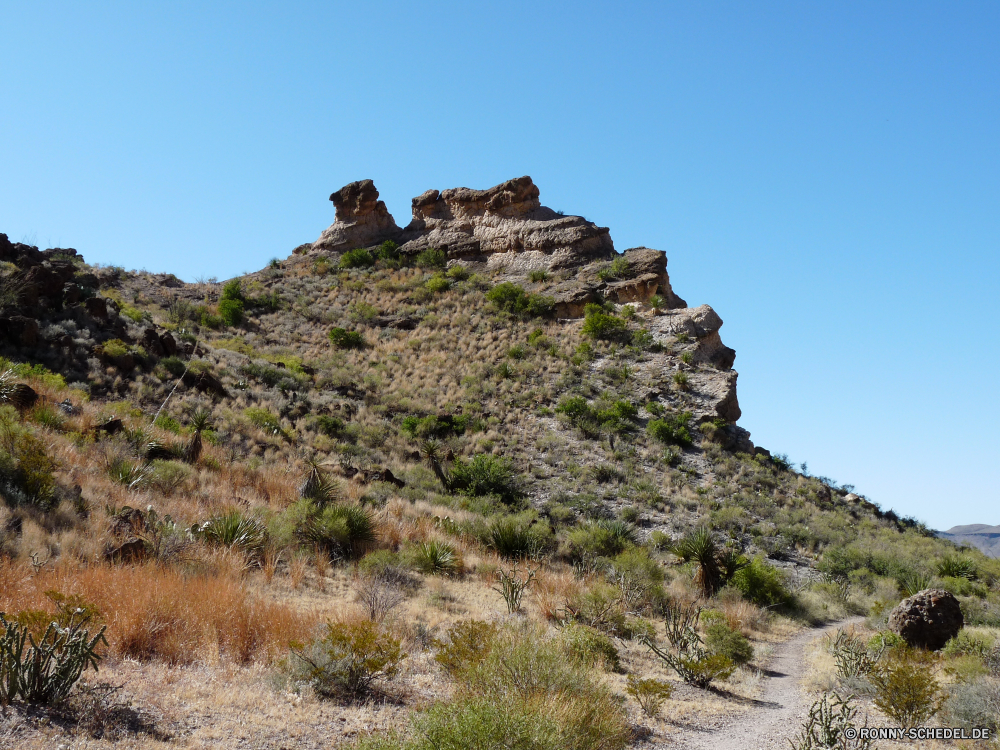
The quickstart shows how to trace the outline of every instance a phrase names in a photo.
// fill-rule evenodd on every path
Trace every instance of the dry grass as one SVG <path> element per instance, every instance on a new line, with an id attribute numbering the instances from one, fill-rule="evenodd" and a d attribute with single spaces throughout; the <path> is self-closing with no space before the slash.
<path id="1" fill-rule="evenodd" d="M 231 576 L 185 575 L 172 569 L 154 566 L 116 567 L 94 565 L 86 568 L 63 566 L 34 573 L 28 566 L 0 563 L 0 610 L 16 612 L 28 609 L 43 610 L 52 608 L 45 591 L 79 595 L 98 609 L 105 623 L 112 656 L 145 659 L 157 659 L 172 663 L 190 663 L 198 660 L 229 661 L 242 664 L 254 661 L 267 661 L 287 647 L 289 641 L 307 639 L 316 624 L 317 616 L 297 611 L 283 604 L 266 601 L 249 591 L 243 582 Z"/>

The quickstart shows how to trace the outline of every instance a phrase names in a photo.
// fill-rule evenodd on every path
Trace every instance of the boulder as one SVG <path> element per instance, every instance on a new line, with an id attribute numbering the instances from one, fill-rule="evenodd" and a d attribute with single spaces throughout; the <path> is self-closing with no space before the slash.
<path id="1" fill-rule="evenodd" d="M 342 252 L 361 247 L 370 247 L 399 236 L 400 230 L 389 213 L 383 201 L 378 200 L 379 194 L 372 180 L 368 179 L 348 184 L 330 195 L 335 209 L 335 221 L 312 246 L 314 250 L 329 252 Z"/>
<path id="2" fill-rule="evenodd" d="M 19 315 L 15 315 L 7 317 L 0 317 L 0 336 L 8 342 L 17 346 L 36 346 L 39 341 L 39 324 L 35 319 Z"/>
<path id="3" fill-rule="evenodd" d="M 623 257 L 629 263 L 629 278 L 608 282 L 605 292 L 607 299 L 622 304 L 632 302 L 644 302 L 654 295 L 663 296 L 666 309 L 686 308 L 686 302 L 675 294 L 672 290 L 667 272 L 667 260 L 665 252 L 644 247 L 637 247 L 625 251 Z"/>
<path id="4" fill-rule="evenodd" d="M 178 351 L 178 346 L 171 333 L 167 332 L 159 336 L 159 339 L 166 355 L 171 356 L 176 355 Z"/>
<path id="5" fill-rule="evenodd" d="M 888 619 L 888 625 L 891 630 L 899 635 L 911 646 L 934 650 L 940 649 L 963 628 L 964 620 L 959 602 L 954 595 L 942 589 L 927 589 L 900 602 L 891 612 Z"/>
<path id="6" fill-rule="evenodd" d="M 195 373 L 190 370 L 183 375 L 182 381 L 184 385 L 190 388 L 194 388 L 202 392 L 226 398 L 229 394 L 220 380 L 210 372 L 204 371 Z"/>
<path id="7" fill-rule="evenodd" d="M 139 562 L 147 558 L 149 553 L 149 549 L 145 541 L 137 537 L 131 537 L 117 544 L 110 544 L 105 548 L 104 555 L 104 559 L 109 562 L 122 563 L 134 563 Z"/>
<path id="8" fill-rule="evenodd" d="M 165 355 L 165 348 L 162 343 L 160 337 L 153 327 L 146 328 L 140 341 L 141 344 L 149 354 L 158 357 Z"/>
<path id="9" fill-rule="evenodd" d="M 108 319 L 108 309 L 106 299 L 102 297 L 92 297 L 84 300 L 84 307 L 89 315 L 94 318 L 104 320 Z"/>

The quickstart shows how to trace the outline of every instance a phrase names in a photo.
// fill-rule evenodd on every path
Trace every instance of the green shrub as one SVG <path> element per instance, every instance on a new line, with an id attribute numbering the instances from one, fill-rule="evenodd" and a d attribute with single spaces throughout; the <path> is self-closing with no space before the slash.
<path id="1" fill-rule="evenodd" d="M 1000 712 L 996 709 L 1000 701 L 1000 683 L 994 677 L 966 683 L 952 684 L 942 710 L 944 726 L 958 726 L 988 728 L 995 733 L 1000 727 Z"/>
<path id="2" fill-rule="evenodd" d="M 7 436 L 7 446 L 10 452 L 0 449 L 0 490 L 10 505 L 34 505 L 47 510 L 55 499 L 56 482 L 54 474 L 57 464 L 49 454 L 46 444 L 29 432 L 21 430 L 12 430 Z M 14 410 L 9 405 L 6 409 Z"/>
<path id="3" fill-rule="evenodd" d="M 359 699 L 371 693 L 375 682 L 392 680 L 398 672 L 400 664 L 405 657 L 400 641 L 373 622 L 363 621 L 355 623 L 329 623 L 323 638 L 307 645 L 293 646 L 287 666 L 293 681 L 310 684 L 318 695 L 340 699 Z"/>
<path id="4" fill-rule="evenodd" d="M 399 260 L 400 256 L 398 244 L 391 240 L 387 240 L 373 250 L 373 254 L 376 260 L 387 262 L 394 262 Z"/>
<path id="5" fill-rule="evenodd" d="M 562 398 L 554 411 L 565 416 L 570 422 L 587 436 L 595 437 L 606 431 L 620 434 L 633 430 L 638 414 L 637 407 L 629 401 L 620 399 L 615 401 L 599 400 L 592 407 L 583 396 L 571 396 Z"/>
<path id="6" fill-rule="evenodd" d="M 944 577 L 963 578 L 969 580 L 976 580 L 978 576 L 977 566 L 973 560 L 967 557 L 947 555 L 939 561 L 937 568 L 937 572 L 939 576 Z"/>
<path id="7" fill-rule="evenodd" d="M 510 559 L 516 559 L 535 556 L 541 549 L 543 545 L 537 534 L 531 526 L 514 518 L 497 518 L 488 526 L 483 540 L 486 547 L 494 551 L 503 558 Z"/>
<path id="8" fill-rule="evenodd" d="M 244 410 L 244 414 L 249 421 L 264 432 L 273 435 L 284 435 L 284 430 L 280 422 L 279 418 L 267 409 L 262 407 L 251 407 Z"/>
<path id="9" fill-rule="evenodd" d="M 319 415 L 314 419 L 314 424 L 317 431 L 332 438 L 338 438 L 343 434 L 345 427 L 345 423 L 339 418 L 328 415 Z"/>
<path id="10" fill-rule="evenodd" d="M 748 566 L 735 573 L 728 584 L 740 591 L 746 599 L 761 606 L 770 607 L 790 603 L 792 597 L 786 586 L 784 577 L 780 570 L 768 564 L 760 557 L 755 557 Z"/>
<path id="11" fill-rule="evenodd" d="M 671 697 L 673 690 L 671 683 L 661 680 L 649 678 L 643 679 L 633 675 L 628 676 L 626 686 L 626 692 L 636 700 L 645 715 L 655 718 L 659 715 L 664 702 Z"/>
<path id="12" fill-rule="evenodd" d="M 377 542 L 376 523 L 373 515 L 363 507 L 350 505 L 319 505 L 308 499 L 297 502 L 294 513 L 299 516 L 296 524 L 295 535 L 300 541 L 310 547 L 322 550 L 335 559 L 343 557 L 360 557 L 372 545 Z"/>
<path id="13" fill-rule="evenodd" d="M 895 650 L 869 674 L 869 679 L 875 690 L 874 701 L 876 706 L 888 717 L 904 728 L 925 724 L 940 709 L 941 695 L 937 681 L 933 673 L 933 656 L 925 652 L 906 650 Z"/>
<path id="14" fill-rule="evenodd" d="M 706 628 L 705 644 L 710 654 L 720 654 L 727 657 L 738 667 L 748 663 L 753 659 L 754 651 L 752 644 L 742 633 L 731 629 L 725 622 L 717 622 L 710 625 Z"/>
<path id="15" fill-rule="evenodd" d="M 630 339 L 627 322 L 620 318 L 605 311 L 602 306 L 594 304 L 588 304 L 585 309 L 585 321 L 581 331 L 584 335 L 594 339 L 627 343 Z"/>
<path id="16" fill-rule="evenodd" d="M 680 414 L 669 416 L 665 418 L 650 420 L 647 426 L 647 430 L 650 436 L 659 441 L 669 445 L 673 444 L 688 448 L 693 442 L 688 427 L 692 414 L 686 411 Z"/>
<path id="17" fill-rule="evenodd" d="M 376 262 L 372 255 L 367 249 L 361 248 L 356 248 L 348 251 L 342 254 L 339 261 L 339 266 L 343 269 L 364 268 L 371 267 Z"/>
<path id="18" fill-rule="evenodd" d="M 531 282 L 537 283 L 546 281 L 548 278 L 548 273 L 544 270 L 533 270 L 529 272 L 528 277 Z"/>
<path id="19" fill-rule="evenodd" d="M 563 629 L 561 636 L 567 648 L 572 655 L 588 666 L 600 666 L 609 671 L 618 672 L 623 671 L 618 650 L 608 636 L 594 628 L 579 624 L 570 624 Z"/>
<path id="20" fill-rule="evenodd" d="M 562 555 L 573 561 L 581 561 L 603 557 L 613 557 L 620 554 L 629 546 L 635 543 L 635 528 L 630 524 L 622 521 L 604 519 L 584 524 L 567 533 Z"/>
<path id="21" fill-rule="evenodd" d="M 240 324 L 243 320 L 244 308 L 244 301 L 237 299 L 224 299 L 219 302 L 218 309 L 219 315 L 223 322 L 227 326 L 235 326 Z"/>
<path id="22" fill-rule="evenodd" d="M 144 461 L 135 461 L 122 456 L 115 456 L 108 462 L 107 469 L 108 476 L 115 482 L 130 489 L 138 489 L 148 482 L 151 469 L 150 465 Z"/>
<path id="23" fill-rule="evenodd" d="M 415 265 L 422 268 L 444 268 L 447 263 L 447 256 L 445 252 L 439 249 L 433 248 L 428 248 L 417 254 L 414 260 Z"/>
<path id="24" fill-rule="evenodd" d="M 460 561 L 453 545 L 434 540 L 416 545 L 412 550 L 409 556 L 411 563 L 416 570 L 428 575 L 450 575 L 459 571 L 461 567 Z"/>
<path id="25" fill-rule="evenodd" d="M 499 311 L 526 318 L 550 316 L 554 310 L 554 302 L 551 298 L 533 294 L 529 294 L 521 287 L 510 282 L 505 282 L 495 286 L 486 293 L 486 299 Z"/>
<path id="26" fill-rule="evenodd" d="M 448 629 L 447 640 L 434 642 L 438 650 L 434 658 L 451 676 L 458 676 L 474 668 L 488 656 L 500 629 L 498 623 L 473 620 L 465 620 L 454 624 Z"/>
<path id="27" fill-rule="evenodd" d="M 168 373 L 174 377 L 180 377 L 184 373 L 186 366 L 183 360 L 176 356 L 169 356 L 160 360 L 160 364 L 166 369 Z"/>
<path id="28" fill-rule="evenodd" d="M 631 274 L 631 266 L 628 260 L 621 255 L 597 271 L 597 275 L 600 280 L 606 282 L 616 280 L 629 278 Z"/>
<path id="29" fill-rule="evenodd" d="M 242 302 L 246 301 L 241 280 L 236 278 L 229 281 L 224 284 L 220 298 L 222 300 L 236 300 Z"/>
<path id="30" fill-rule="evenodd" d="M 955 657 L 965 655 L 972 655 L 984 659 L 988 658 L 993 646 L 993 639 L 983 635 L 971 633 L 963 629 L 954 637 L 950 639 L 942 650 L 942 655 L 949 657 Z"/>
<path id="31" fill-rule="evenodd" d="M 450 279 L 443 275 L 437 274 L 425 282 L 425 288 L 434 293 L 442 293 L 450 289 L 451 285 Z"/>
<path id="32" fill-rule="evenodd" d="M 473 421 L 467 415 L 429 415 L 421 418 L 414 415 L 409 415 L 403 419 L 401 426 L 402 431 L 411 438 L 425 440 L 431 438 L 441 439 L 454 435 L 464 433 Z"/>
<path id="33" fill-rule="evenodd" d="M 520 485 L 518 477 L 509 458 L 495 456 L 490 454 L 477 454 L 471 461 L 457 460 L 452 468 L 449 479 L 450 486 L 454 491 L 471 496 L 495 496 L 502 502 L 509 505 L 517 503 L 525 494 Z"/>
<path id="34" fill-rule="evenodd" d="M 266 528 L 263 522 L 254 516 L 245 515 L 240 511 L 235 509 L 226 513 L 212 517 L 198 528 L 197 533 L 208 542 L 238 550 L 252 557 L 257 557 L 262 553 L 267 540 Z"/>
<path id="35" fill-rule="evenodd" d="M 363 349 L 367 345 L 363 336 L 360 332 L 349 330 L 339 327 L 333 327 L 329 333 L 329 339 L 336 349 Z"/>
<path id="36" fill-rule="evenodd" d="M 10 621 L 0 612 L 0 705 L 7 706 L 11 701 L 20 700 L 27 703 L 47 705 L 57 704 L 66 699 L 85 670 L 93 668 L 96 673 L 101 657 L 97 648 L 102 644 L 107 646 L 103 626 L 93 638 L 85 627 L 89 618 L 83 610 L 73 614 L 63 626 L 50 621 L 43 634 L 37 639 L 30 631 L 29 625 Z"/>

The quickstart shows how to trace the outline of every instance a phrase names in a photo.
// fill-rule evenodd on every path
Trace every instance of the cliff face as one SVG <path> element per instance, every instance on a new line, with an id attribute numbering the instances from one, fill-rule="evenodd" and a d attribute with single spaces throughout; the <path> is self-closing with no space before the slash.
<path id="1" fill-rule="evenodd" d="M 412 220 L 404 229 L 397 226 L 370 179 L 352 183 L 331 194 L 337 220 L 313 243 L 302 247 L 309 254 L 330 255 L 393 240 L 404 255 L 412 255 L 432 247 L 445 251 L 450 265 L 459 264 L 491 277 L 495 282 L 511 282 L 552 299 L 559 319 L 583 318 L 587 304 L 601 302 L 635 306 L 641 313 L 644 325 L 662 350 L 640 366 L 643 376 L 660 385 L 651 393 L 672 407 L 691 411 L 697 421 L 723 420 L 730 425 L 728 434 L 721 435 L 731 448 L 753 452 L 748 433 L 734 425 L 741 415 L 736 393 L 735 351 L 722 343 L 719 333 L 723 321 L 708 304 L 693 309 L 672 290 L 665 252 L 640 246 L 617 254 L 609 230 L 579 216 L 564 216 L 540 204 L 538 188 L 528 176 L 513 179 L 486 190 L 459 188 L 426 191 L 412 200 Z M 685 341 L 683 351 L 675 345 Z"/>

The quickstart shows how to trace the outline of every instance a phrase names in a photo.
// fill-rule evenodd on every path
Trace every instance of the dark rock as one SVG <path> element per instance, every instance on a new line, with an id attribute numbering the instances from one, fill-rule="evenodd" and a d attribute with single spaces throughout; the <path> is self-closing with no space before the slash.
<path id="1" fill-rule="evenodd" d="M 94 318 L 104 320 L 108 319 L 108 309 L 106 299 L 102 297 L 92 297 L 84 301 L 84 307 L 89 315 Z"/>
<path id="2" fill-rule="evenodd" d="M 25 284 L 34 286 L 38 291 L 39 296 L 55 299 L 60 298 L 64 281 L 59 274 L 45 266 L 39 265 L 29 269 L 25 275 L 24 280 Z"/>
<path id="3" fill-rule="evenodd" d="M 81 287 L 74 283 L 67 283 L 63 285 L 62 294 L 62 299 L 65 304 L 70 305 L 79 303 L 83 296 L 83 291 Z"/>
<path id="4" fill-rule="evenodd" d="M 90 272 L 81 274 L 77 277 L 77 281 L 81 286 L 94 289 L 98 288 L 99 284 L 98 276 Z"/>
<path id="5" fill-rule="evenodd" d="M 0 336 L 10 343 L 19 346 L 36 346 L 39 341 L 39 326 L 37 321 L 32 318 L 19 315 L 0 318 Z"/>
<path id="6" fill-rule="evenodd" d="M 178 348 L 176 341 L 170 333 L 167 332 L 159 336 L 161 345 L 164 351 L 167 356 L 173 356 L 177 354 Z"/>
<path id="7" fill-rule="evenodd" d="M 959 602 L 954 595 L 942 589 L 927 589 L 900 602 L 891 612 L 888 621 L 889 628 L 900 636 L 911 646 L 934 650 L 940 649 L 963 628 L 964 620 Z"/>
<path id="8" fill-rule="evenodd" d="M 104 553 L 104 558 L 106 561 L 119 563 L 133 563 L 143 561 L 148 555 L 148 547 L 144 540 L 137 537 L 131 537 L 118 544 L 109 544 Z"/>
<path id="9" fill-rule="evenodd" d="M 96 433 L 103 433 L 109 436 L 114 435 L 120 432 L 124 429 L 124 425 L 121 419 L 113 417 L 104 423 L 96 426 L 92 429 Z"/>
<path id="10" fill-rule="evenodd" d="M 390 328 L 401 330 L 414 330 L 420 321 L 414 317 L 403 315 L 387 315 L 377 317 L 374 322 L 377 327 Z"/>
<path id="11" fill-rule="evenodd" d="M 39 397 L 36 391 L 29 386 L 23 383 L 19 383 L 14 385 L 8 398 L 10 403 L 20 410 L 26 410 L 31 408 L 38 401 Z"/>
<path id="12" fill-rule="evenodd" d="M 145 329 L 142 338 L 140 342 L 147 352 L 153 356 L 160 357 L 165 354 L 165 348 L 162 343 L 160 337 L 154 328 L 150 327 Z"/>
<path id="13" fill-rule="evenodd" d="M 183 375 L 182 381 L 187 387 L 196 389 L 202 392 L 208 393 L 222 397 L 227 397 L 229 394 L 220 380 L 214 375 L 206 371 L 197 373 L 191 372 L 190 370 Z"/>

